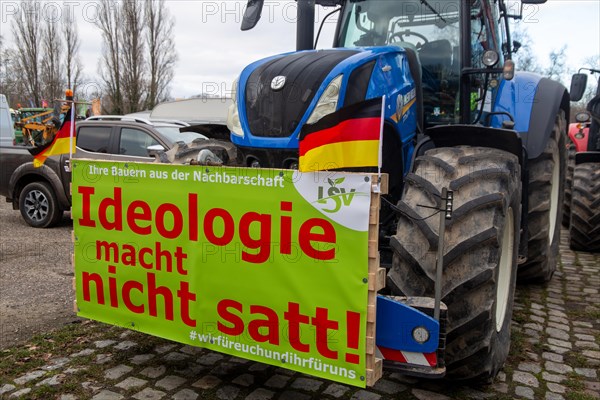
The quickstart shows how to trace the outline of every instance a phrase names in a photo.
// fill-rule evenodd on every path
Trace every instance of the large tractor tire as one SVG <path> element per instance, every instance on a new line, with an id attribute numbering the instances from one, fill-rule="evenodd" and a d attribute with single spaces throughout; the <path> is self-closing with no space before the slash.
<path id="1" fill-rule="evenodd" d="M 570 229 L 570 246 L 572 250 L 591 252 L 600 252 L 600 163 L 584 163 L 576 166 L 574 172 L 572 195 Z"/>
<path id="2" fill-rule="evenodd" d="M 454 213 L 452 219 L 447 221 L 443 265 L 442 300 L 448 308 L 447 320 L 445 360 L 448 378 L 478 382 L 489 382 L 498 372 L 507 358 L 510 344 L 510 332 L 516 276 L 521 206 L 521 191 L 520 168 L 517 157 L 503 151 L 487 148 L 460 147 L 432 149 L 416 159 L 416 171 L 407 175 L 404 195 L 398 206 L 403 213 L 399 218 L 397 233 L 390 241 L 394 252 L 392 267 L 388 275 L 388 286 L 394 295 L 434 297 L 438 240 L 439 214 L 428 218 L 433 213 L 429 207 L 445 206 L 440 200 L 441 188 L 446 187 L 454 192 Z"/>
<path id="3" fill-rule="evenodd" d="M 569 139 L 567 139 L 567 166 L 565 182 L 564 195 L 563 207 L 562 226 L 569 227 L 570 222 L 571 206 L 571 202 L 572 184 L 574 171 L 576 150 L 574 143 Z"/>
<path id="4" fill-rule="evenodd" d="M 520 282 L 546 282 L 551 279 L 556 269 L 557 256 L 560 239 L 560 230 L 564 192 L 566 168 L 565 119 L 562 110 L 556 117 L 552 133 L 542 154 L 537 158 L 531 161 L 529 165 L 529 173 L 528 202 L 529 206 L 528 217 L 528 249 L 527 260 L 518 268 L 518 278 Z"/>

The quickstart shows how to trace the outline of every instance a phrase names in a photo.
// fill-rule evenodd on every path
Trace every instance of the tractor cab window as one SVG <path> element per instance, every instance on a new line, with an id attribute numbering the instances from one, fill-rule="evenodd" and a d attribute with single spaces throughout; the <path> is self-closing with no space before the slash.
<path id="1" fill-rule="evenodd" d="M 394 45 L 416 53 L 422 72 L 422 86 L 425 126 L 458 122 L 459 114 L 460 52 L 460 26 L 459 21 L 460 5 L 458 0 L 437 1 L 407 0 L 366 0 L 346 3 L 342 17 L 342 24 L 337 42 L 339 47 L 354 47 Z"/>

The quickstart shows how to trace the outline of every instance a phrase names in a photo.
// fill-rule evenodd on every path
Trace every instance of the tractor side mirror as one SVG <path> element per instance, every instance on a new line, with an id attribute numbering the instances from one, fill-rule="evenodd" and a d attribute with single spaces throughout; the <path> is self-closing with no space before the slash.
<path id="1" fill-rule="evenodd" d="M 572 76 L 571 84 L 570 89 L 570 97 L 571 101 L 575 102 L 581 100 L 585 91 L 587 83 L 587 78 L 588 78 L 587 74 L 577 73 Z"/>
<path id="2" fill-rule="evenodd" d="M 244 31 L 254 28 L 260 19 L 264 3 L 264 0 L 248 0 L 247 6 L 242 21 L 241 30 Z"/>

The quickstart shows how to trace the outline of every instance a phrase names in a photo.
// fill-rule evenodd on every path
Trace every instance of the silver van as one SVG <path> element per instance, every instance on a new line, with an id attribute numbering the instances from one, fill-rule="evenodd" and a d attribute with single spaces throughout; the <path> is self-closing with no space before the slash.
<path id="1" fill-rule="evenodd" d="M 0 94 L 0 146 L 13 146 L 14 137 L 13 122 L 10 113 L 9 105 L 5 96 L 6 95 Z"/>

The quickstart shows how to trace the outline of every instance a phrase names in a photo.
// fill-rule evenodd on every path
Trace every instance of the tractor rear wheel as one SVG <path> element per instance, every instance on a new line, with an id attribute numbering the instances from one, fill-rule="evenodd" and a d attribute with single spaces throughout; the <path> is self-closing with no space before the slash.
<path id="1" fill-rule="evenodd" d="M 388 275 L 388 286 L 394 295 L 434 297 L 439 216 L 428 218 L 432 212 L 429 207 L 440 207 L 440 188 L 445 187 L 454 192 L 455 211 L 451 220 L 447 221 L 443 265 L 442 300 L 448 308 L 447 320 L 445 360 L 448 378 L 481 382 L 491 380 L 499 371 L 508 355 L 510 343 L 510 332 L 516 276 L 519 230 L 521 191 L 520 168 L 517 156 L 495 149 L 470 147 L 432 149 L 416 159 L 416 171 L 407 175 L 404 195 L 398 206 L 403 212 L 398 221 L 397 234 L 390 239 L 394 253 L 392 267 Z"/>
<path id="2" fill-rule="evenodd" d="M 522 282 L 546 282 L 551 279 L 556 269 L 556 262 L 560 237 L 560 225 L 562 214 L 566 168 L 565 121 L 564 112 L 561 111 L 556 117 L 552 133 L 542 154 L 530 162 L 529 172 L 528 201 L 528 249 L 527 260 L 518 268 L 518 279 Z"/>
<path id="3" fill-rule="evenodd" d="M 570 229 L 570 245 L 571 249 L 579 251 L 596 252 L 600 252 L 600 163 L 584 163 L 576 166 L 574 172 L 572 195 Z"/>

